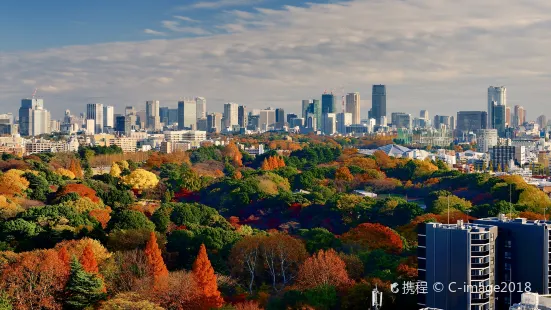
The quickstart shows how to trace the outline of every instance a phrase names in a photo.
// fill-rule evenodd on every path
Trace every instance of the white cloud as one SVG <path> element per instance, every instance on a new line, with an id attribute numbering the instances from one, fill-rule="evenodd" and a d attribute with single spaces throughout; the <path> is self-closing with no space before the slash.
<path id="1" fill-rule="evenodd" d="M 216 1 L 202 1 L 195 3 L 190 6 L 185 8 L 208 9 L 217 9 L 226 7 L 239 6 L 245 6 L 254 5 L 262 2 L 265 0 L 218 0 Z"/>
<path id="2" fill-rule="evenodd" d="M 167 34 L 163 32 L 157 31 L 150 29 L 145 29 L 144 32 L 146 34 L 157 36 L 166 36 Z"/>
<path id="3" fill-rule="evenodd" d="M 162 21 L 162 23 L 163 27 L 174 32 L 184 33 L 198 35 L 206 35 L 210 34 L 210 32 L 200 27 L 193 27 L 181 26 L 179 22 L 170 20 L 164 20 L 166 21 Z"/>
<path id="4" fill-rule="evenodd" d="M 454 114 L 458 109 L 481 110 L 486 109 L 486 89 L 490 84 L 508 86 L 509 105 L 521 104 L 527 107 L 529 119 L 535 119 L 548 103 L 551 65 L 548 61 L 551 39 L 548 34 L 551 23 L 551 2 L 543 0 L 461 1 L 419 0 L 412 1 L 390 0 L 357 0 L 343 3 L 297 7 L 289 6 L 279 10 L 260 9 L 246 16 L 233 15 L 234 20 L 224 27 L 228 33 L 170 40 L 162 39 L 140 42 L 128 42 L 66 47 L 37 51 L 0 54 L 0 107 L 16 109 L 20 99 L 33 91 L 28 81 L 34 80 L 46 86 L 45 105 L 59 116 L 68 105 L 77 112 L 83 111 L 88 97 L 103 96 L 104 103 L 115 105 L 120 112 L 125 105 L 143 105 L 148 98 L 158 98 L 163 104 L 174 107 L 179 97 L 202 95 L 208 99 L 210 111 L 221 111 L 223 102 L 232 101 L 253 107 L 280 106 L 291 112 L 298 112 L 300 99 L 319 97 L 324 89 L 339 89 L 343 85 L 346 91 L 360 91 L 363 102 L 369 104 L 372 84 L 388 84 L 388 112 L 403 111 L 417 115 L 420 109 L 428 109 L 431 114 Z M 163 25 L 172 31 L 185 30 L 176 20 Z M 362 114 L 366 116 L 368 107 L 364 104 Z"/>
<path id="5" fill-rule="evenodd" d="M 189 17 L 184 16 L 180 16 L 178 15 L 176 16 L 172 16 L 176 19 L 183 21 L 195 23 L 198 22 L 198 21 Z"/>

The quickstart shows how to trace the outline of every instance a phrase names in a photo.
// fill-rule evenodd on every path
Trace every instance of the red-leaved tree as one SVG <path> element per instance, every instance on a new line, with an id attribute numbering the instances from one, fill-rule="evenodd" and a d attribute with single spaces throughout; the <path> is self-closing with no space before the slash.
<path id="1" fill-rule="evenodd" d="M 217 285 L 217 279 L 207 254 L 204 244 L 202 244 L 197 257 L 193 265 L 193 274 L 199 290 L 199 297 L 200 309 L 203 309 L 207 310 L 213 308 L 220 308 L 223 304 L 223 299 Z"/>
<path id="2" fill-rule="evenodd" d="M 403 247 L 403 243 L 399 235 L 391 229 L 383 225 L 376 223 L 362 223 L 341 236 L 341 240 L 346 243 L 368 248 L 370 250 L 381 249 L 391 253 L 400 253 Z"/>
<path id="3" fill-rule="evenodd" d="M 158 246 L 156 236 L 154 232 L 152 232 L 145 248 L 145 253 L 150 276 L 153 278 L 153 284 L 155 290 L 160 290 L 165 288 L 168 275 L 168 271 L 161 254 L 161 251 Z"/>
<path id="4" fill-rule="evenodd" d="M 312 256 L 306 259 L 299 269 L 296 285 L 299 290 L 308 290 L 323 285 L 329 285 L 337 287 L 342 287 L 351 283 L 346 270 L 346 264 L 333 249 L 326 250 L 328 251 L 321 250 Z"/>

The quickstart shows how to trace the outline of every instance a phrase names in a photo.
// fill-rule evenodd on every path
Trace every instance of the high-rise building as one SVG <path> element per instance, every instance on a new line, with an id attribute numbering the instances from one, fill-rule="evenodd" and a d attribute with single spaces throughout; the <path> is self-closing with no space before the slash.
<path id="1" fill-rule="evenodd" d="M 301 109 L 302 107 L 301 113 L 302 111 L 302 117 L 305 118 L 307 117 L 308 110 L 310 105 L 312 102 L 312 100 L 306 99 L 307 100 L 302 100 L 302 104 Z"/>
<path id="2" fill-rule="evenodd" d="M 247 107 L 242 105 L 241 105 L 239 106 L 238 107 L 238 125 L 242 128 L 247 128 L 248 124 L 248 116 Z"/>
<path id="3" fill-rule="evenodd" d="M 170 125 L 169 122 L 169 108 L 167 107 L 160 107 L 159 110 L 159 114 L 160 122 L 166 126 Z"/>
<path id="4" fill-rule="evenodd" d="M 506 113 L 505 111 L 506 125 L 508 127 L 512 127 L 512 118 L 511 109 L 510 107 L 506 107 Z"/>
<path id="5" fill-rule="evenodd" d="M 336 97 L 334 94 L 330 93 L 324 93 L 323 95 L 322 93 L 321 106 L 321 112 L 322 114 L 329 113 L 336 113 Z"/>
<path id="6" fill-rule="evenodd" d="M 275 113 L 276 123 L 276 128 L 280 129 L 284 127 L 285 121 L 285 114 L 284 109 L 280 108 L 277 108 Z"/>
<path id="7" fill-rule="evenodd" d="M 332 135 L 336 133 L 337 132 L 336 123 L 336 114 L 334 113 L 324 113 L 322 116 L 324 120 L 323 125 L 323 133 L 327 135 Z"/>
<path id="8" fill-rule="evenodd" d="M 473 221 L 477 225 L 485 225 L 497 227 L 499 233 L 495 238 L 496 254 L 495 283 L 502 286 L 521 283 L 530 285 L 530 291 L 542 294 L 549 294 L 551 273 L 550 237 L 551 223 L 543 221 L 529 221 L 524 218 L 509 219 L 502 215 L 496 218 L 484 218 Z M 496 294 L 496 309 L 508 309 L 512 304 L 520 302 L 522 293 L 525 287 L 521 289 L 505 290 Z"/>
<path id="9" fill-rule="evenodd" d="M 178 122 L 178 108 L 173 108 L 175 109 L 169 109 L 168 114 L 168 124 L 171 125 Z"/>
<path id="10" fill-rule="evenodd" d="M 19 131 L 22 136 L 35 136 L 47 133 L 49 133 L 50 123 L 50 112 L 44 109 L 44 104 L 43 99 L 34 99 L 22 99 L 21 104 L 19 111 Z"/>
<path id="11" fill-rule="evenodd" d="M 265 131 L 269 130 L 269 128 L 274 126 L 276 122 L 276 110 L 269 108 L 270 109 L 261 110 L 259 116 L 259 128 L 261 131 Z"/>
<path id="12" fill-rule="evenodd" d="M 156 131 L 161 130 L 160 121 L 160 102 L 157 100 L 153 100 L 151 101 L 146 101 L 146 128 L 149 130 Z"/>
<path id="13" fill-rule="evenodd" d="M 463 134 L 471 132 L 475 132 L 482 129 L 487 129 L 487 112 L 483 111 L 458 111 L 457 114 L 457 129 L 458 133 Z"/>
<path id="14" fill-rule="evenodd" d="M 526 148 L 523 146 L 516 147 L 514 146 L 506 146 L 502 145 L 500 146 L 494 146 L 489 149 L 490 155 L 490 159 L 493 169 L 497 171 L 500 170 L 505 170 L 505 167 L 509 167 L 511 164 L 511 162 L 514 162 L 517 156 L 517 148 Z"/>
<path id="15" fill-rule="evenodd" d="M 103 114 L 103 104 L 99 103 L 90 103 L 88 104 L 87 105 L 87 110 L 86 119 L 89 120 L 94 120 L 94 133 L 98 134 L 103 132 L 104 125 L 103 124 L 104 119 Z M 88 129 L 89 132 L 92 129 Z"/>
<path id="16" fill-rule="evenodd" d="M 536 121 L 540 128 L 540 130 L 544 130 L 546 128 L 547 124 L 547 117 L 544 115 L 540 115 L 537 119 Z"/>
<path id="17" fill-rule="evenodd" d="M 443 127 L 446 129 L 451 130 L 452 128 L 452 121 L 450 116 L 436 115 L 435 114 L 433 124 L 434 128 L 439 129 L 440 129 Z"/>
<path id="18" fill-rule="evenodd" d="M 479 131 L 478 129 L 477 142 L 477 147 L 479 152 L 483 152 L 485 153 L 489 152 L 489 149 L 495 146 L 497 146 L 498 140 L 498 133 L 496 129 L 480 129 Z"/>
<path id="19" fill-rule="evenodd" d="M 526 121 L 526 113 L 525 109 L 521 106 L 517 105 L 515 105 L 514 109 L 513 122 L 514 126 L 512 127 L 515 127 L 523 125 Z"/>
<path id="20" fill-rule="evenodd" d="M 115 127 L 114 111 L 114 107 L 112 106 L 104 106 L 103 111 L 103 116 L 104 120 L 103 121 L 103 125 L 105 128 L 109 128 L 114 129 Z"/>
<path id="21" fill-rule="evenodd" d="M 223 115 L 224 121 L 224 127 L 229 128 L 231 128 L 236 125 L 239 125 L 238 103 L 227 103 L 225 104 L 224 105 L 224 111 Z"/>
<path id="22" fill-rule="evenodd" d="M 346 127 L 352 125 L 353 123 L 353 115 L 354 114 L 346 112 L 348 113 L 337 113 L 336 117 L 337 127 L 337 131 L 342 134 L 346 134 Z"/>
<path id="23" fill-rule="evenodd" d="M 350 93 L 346 95 L 346 113 L 351 113 L 352 115 L 352 124 L 361 124 L 361 104 L 360 93 L 358 92 L 353 92 L 355 93 Z"/>
<path id="24" fill-rule="evenodd" d="M 196 112 L 197 118 L 206 118 L 207 105 L 206 100 L 204 97 L 197 97 L 196 99 L 195 97 L 196 105 Z"/>
<path id="25" fill-rule="evenodd" d="M 208 131 L 208 122 L 207 117 L 203 118 L 198 118 L 197 121 L 197 130 L 200 131 Z"/>
<path id="26" fill-rule="evenodd" d="M 429 120 L 429 114 L 428 110 L 421 110 L 420 113 L 420 119 L 427 120 Z"/>
<path id="27" fill-rule="evenodd" d="M 495 127 L 493 122 L 494 120 L 493 112 L 495 110 L 493 109 L 494 105 L 500 105 L 507 106 L 506 95 L 506 87 L 502 86 L 497 87 L 491 86 L 488 89 L 488 99 L 487 103 L 488 111 L 487 109 L 488 117 L 488 129 L 496 128 Z"/>
<path id="28" fill-rule="evenodd" d="M 502 105 L 494 105 L 492 114 L 493 116 L 493 128 L 498 130 L 498 134 L 501 136 L 505 136 L 505 128 L 506 130 L 505 121 L 506 123 L 505 110 L 506 106 Z"/>
<path id="29" fill-rule="evenodd" d="M 322 115 L 322 108 L 320 100 L 316 99 L 312 99 L 308 107 L 306 118 L 308 124 L 308 119 L 311 117 L 307 115 L 310 114 L 312 118 L 313 116 L 313 120 L 315 120 L 315 128 L 320 129 L 323 127 L 322 124 L 323 120 Z M 308 128 L 314 128 L 309 126 L 308 126 Z"/>
<path id="30" fill-rule="evenodd" d="M 404 128 L 411 129 L 412 127 L 412 119 L 411 114 L 404 113 L 400 112 L 395 112 L 391 114 L 391 119 L 392 125 L 393 125 L 397 128 Z"/>
<path id="31" fill-rule="evenodd" d="M 387 117 L 386 104 L 386 85 L 373 85 L 372 92 L 372 108 L 371 117 L 376 119 L 377 125 L 381 125 L 382 116 Z"/>
<path id="32" fill-rule="evenodd" d="M 187 129 L 196 130 L 196 119 L 197 121 L 196 112 L 197 112 L 196 107 L 196 102 L 193 100 L 188 100 L 184 99 L 183 101 L 178 101 L 178 129 L 181 130 Z"/>
<path id="33" fill-rule="evenodd" d="M 291 124 L 293 119 L 298 118 L 298 116 L 297 115 L 293 113 L 289 113 L 288 115 L 287 113 L 286 120 L 288 124 L 289 122 L 289 126 Z"/>
<path id="34" fill-rule="evenodd" d="M 222 125 L 222 119 L 223 117 L 221 113 L 211 113 L 207 115 L 207 131 L 217 133 L 221 131 Z"/>

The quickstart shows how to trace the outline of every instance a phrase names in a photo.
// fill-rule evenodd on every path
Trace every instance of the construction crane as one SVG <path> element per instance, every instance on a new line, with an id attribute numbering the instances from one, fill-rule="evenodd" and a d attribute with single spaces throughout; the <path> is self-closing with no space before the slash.
<path id="1" fill-rule="evenodd" d="M 38 89 L 36 87 L 32 95 L 32 99 L 35 99 L 36 94 Z"/>

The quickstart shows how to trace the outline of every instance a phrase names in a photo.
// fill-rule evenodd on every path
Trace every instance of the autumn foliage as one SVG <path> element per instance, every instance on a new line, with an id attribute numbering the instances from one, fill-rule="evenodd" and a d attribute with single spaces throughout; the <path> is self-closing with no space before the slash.
<path id="1" fill-rule="evenodd" d="M 297 289 L 302 290 L 310 289 L 324 285 L 329 285 L 337 287 L 342 287 L 351 283 L 346 270 L 346 264 L 333 249 L 326 250 L 328 251 L 321 250 L 312 256 L 306 259 L 300 267 L 296 284 Z"/>
<path id="2" fill-rule="evenodd" d="M 70 193 L 75 193 L 84 198 L 84 197 L 89 198 L 92 202 L 96 203 L 100 203 L 100 198 L 96 196 L 96 191 L 90 188 L 83 184 L 76 184 L 72 183 L 66 185 L 58 190 L 56 196 L 60 198 Z"/>
<path id="3" fill-rule="evenodd" d="M 216 276 L 207 255 L 205 247 L 203 243 L 200 248 L 199 253 L 193 265 L 193 274 L 200 292 L 199 294 L 200 304 L 200 308 L 205 310 L 213 308 L 220 308 L 223 304 L 223 300 L 218 289 Z"/>
<path id="4" fill-rule="evenodd" d="M 243 155 L 241 153 L 239 149 L 235 143 L 234 142 L 230 142 L 227 146 L 225 146 L 222 152 L 223 156 L 228 157 L 234 166 L 235 166 L 239 167 L 243 165 L 242 160 Z"/>
<path id="5" fill-rule="evenodd" d="M 20 170 L 12 169 L 0 175 L 0 184 L 3 184 L 0 187 L 0 194 L 11 195 L 20 195 L 29 187 L 29 182 L 22 176 L 24 172 Z"/>
<path id="6" fill-rule="evenodd" d="M 90 243 L 85 246 L 85 247 L 81 256 L 79 260 L 84 270 L 89 273 L 98 274 L 99 270 L 98 266 L 93 249 Z"/>
<path id="7" fill-rule="evenodd" d="M 166 283 L 168 272 L 157 243 L 157 239 L 155 233 L 151 231 L 150 237 L 146 245 L 145 250 L 145 254 L 147 259 L 147 263 L 150 276 L 152 276 L 154 283 L 154 288 L 157 290 L 162 289 Z"/>
<path id="8" fill-rule="evenodd" d="M 341 236 L 341 240 L 346 243 L 358 245 L 362 247 L 365 247 L 370 250 L 381 249 L 391 253 L 400 253 L 403 247 L 403 243 L 399 235 L 391 229 L 383 225 L 376 223 L 362 223 Z"/>
<path id="9" fill-rule="evenodd" d="M 261 166 L 261 169 L 267 171 L 277 169 L 283 167 L 285 167 L 285 162 L 282 157 L 278 156 L 271 156 L 266 158 L 265 158 Z"/>

